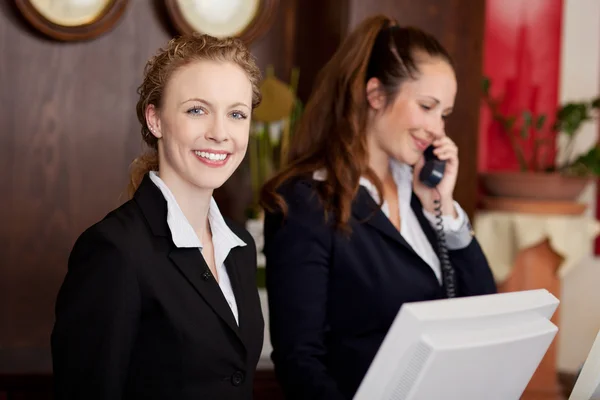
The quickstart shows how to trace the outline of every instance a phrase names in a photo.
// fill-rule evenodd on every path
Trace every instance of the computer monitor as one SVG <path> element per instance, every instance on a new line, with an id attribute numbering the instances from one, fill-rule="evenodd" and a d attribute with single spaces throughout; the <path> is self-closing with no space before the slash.
<path id="1" fill-rule="evenodd" d="M 353 400 L 429 400 L 433 399 L 456 400 L 518 400 L 523 392 L 559 329 L 550 320 L 560 301 L 545 289 L 421 302 L 407 303 L 402 306 L 372 363 Z"/>
<path id="2" fill-rule="evenodd" d="M 600 331 L 598 333 L 582 369 L 578 377 L 575 385 L 568 400 L 595 400 L 600 399 Z"/>

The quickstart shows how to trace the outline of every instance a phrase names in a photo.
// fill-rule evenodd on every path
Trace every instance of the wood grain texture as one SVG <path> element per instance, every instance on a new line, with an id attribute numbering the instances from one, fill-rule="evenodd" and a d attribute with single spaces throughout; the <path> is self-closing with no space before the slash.
<path id="1" fill-rule="evenodd" d="M 298 96 L 303 102 L 307 101 L 312 90 L 316 78 L 320 70 L 332 56 L 347 33 L 348 25 L 348 14 L 349 0 L 301 0 L 302 4 L 297 10 L 295 17 L 296 30 L 294 43 L 293 62 L 300 70 L 300 79 L 298 89 Z"/>
<path id="2" fill-rule="evenodd" d="M 139 124 L 135 115 L 136 94 L 146 60 L 174 34 L 160 1 L 131 1 L 118 25 L 113 30 L 93 41 L 74 43 L 53 42 L 32 29 L 11 2 L 1 1 L 0 6 L 0 49 L 2 56 L 0 67 L 0 163 L 0 255 L 0 348 L 47 347 L 54 318 L 54 301 L 66 270 L 68 256 L 75 240 L 81 232 L 124 201 L 129 164 L 142 150 Z M 270 62 L 280 74 L 288 64 L 282 58 L 286 44 L 283 23 L 278 19 L 270 34 L 265 35 L 252 46 L 263 70 Z M 251 187 L 242 170 L 219 193 L 226 195 L 221 207 L 226 215 L 243 218 L 244 192 Z"/>
<path id="3" fill-rule="evenodd" d="M 126 184 L 128 165 L 141 149 L 139 130 L 134 108 L 137 100 L 136 90 L 145 60 L 170 37 L 155 21 L 154 11 L 149 2 L 132 2 L 123 16 L 124 20 L 111 32 L 91 42 L 66 44 L 45 39 L 34 33 L 5 1 L 0 7 L 0 48 L 4 54 L 0 76 L 2 108 L 0 112 L 0 157 L 3 161 L 0 184 L 2 196 L 0 240 L 3 259 L 0 269 L 0 286 L 0 307 L 4 329 L 0 329 L 0 345 L 22 347 L 47 345 L 54 316 L 53 311 L 54 299 L 65 272 L 68 255 L 76 237 L 86 228 L 119 204 Z"/>

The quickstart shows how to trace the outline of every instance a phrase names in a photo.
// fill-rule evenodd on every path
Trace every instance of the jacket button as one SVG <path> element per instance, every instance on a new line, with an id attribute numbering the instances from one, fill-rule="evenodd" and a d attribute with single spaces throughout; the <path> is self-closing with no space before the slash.
<path id="1" fill-rule="evenodd" d="M 232 375 L 231 380 L 232 385 L 237 386 L 241 385 L 243 383 L 244 377 L 244 373 L 240 371 L 237 371 Z"/>

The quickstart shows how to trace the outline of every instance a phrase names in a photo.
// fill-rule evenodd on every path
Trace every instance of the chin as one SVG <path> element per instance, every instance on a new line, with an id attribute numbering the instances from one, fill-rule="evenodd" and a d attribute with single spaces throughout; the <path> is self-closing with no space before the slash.
<path id="1" fill-rule="evenodd" d="M 228 179 L 209 179 L 203 178 L 205 179 L 200 179 L 196 181 L 195 180 L 195 185 L 200 188 L 202 189 L 209 190 L 214 190 L 218 189 L 224 185 L 227 180 Z"/>
<path id="2" fill-rule="evenodd" d="M 209 171 L 194 171 L 194 173 L 189 176 L 189 182 L 194 186 L 199 189 L 206 190 L 214 190 L 220 188 L 227 181 L 231 174 L 225 174 L 224 171 L 217 172 L 213 170 Z"/>
<path id="3" fill-rule="evenodd" d="M 423 153 L 410 150 L 411 151 L 401 151 L 392 157 L 397 161 L 401 163 L 413 166 L 421 159 Z"/>

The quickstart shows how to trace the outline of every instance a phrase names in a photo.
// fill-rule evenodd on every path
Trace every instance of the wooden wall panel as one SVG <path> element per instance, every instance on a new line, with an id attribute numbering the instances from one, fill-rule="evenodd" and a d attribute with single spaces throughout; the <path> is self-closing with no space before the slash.
<path id="1" fill-rule="evenodd" d="M 114 30 L 96 40 L 80 43 L 63 43 L 49 40 L 30 29 L 11 2 L 0 1 L 0 105 L 0 269 L 0 348 L 47 347 L 54 318 L 53 308 L 57 291 L 66 271 L 67 257 L 77 236 L 86 228 L 122 202 L 130 163 L 142 149 L 138 123 L 135 113 L 136 89 L 140 82 L 145 61 L 173 35 L 165 16 L 162 1 L 130 1 L 123 18 Z M 273 63 L 278 74 L 284 74 L 290 63 L 284 59 L 289 33 L 284 34 L 285 20 L 278 17 L 270 33 L 255 43 L 252 48 L 262 68 Z M 239 218 L 243 213 L 243 204 L 223 201 L 224 213 Z M 225 187 L 220 192 L 221 197 L 240 199 Z M 234 178 L 230 187 L 245 181 L 241 172 Z M 280 14 L 291 3 L 283 0 Z"/>
<path id="2" fill-rule="evenodd" d="M 25 347 L 47 345 L 53 320 L 53 306 L 58 287 L 64 276 L 69 251 L 80 232 L 118 205 L 127 180 L 127 169 L 130 162 L 141 149 L 138 124 L 135 115 L 136 87 L 139 83 L 144 62 L 169 36 L 156 20 L 153 8 L 149 2 L 131 2 L 122 20 L 114 31 L 94 41 L 82 43 L 62 43 L 49 40 L 33 32 L 8 2 L 2 2 L 0 9 L 0 50 L 3 54 L 0 98 L 0 159 L 4 159 L 0 191 L 2 198 L 0 236 L 2 263 L 0 270 L 0 314 L 4 325 L 0 332 L 0 344 L 4 346 Z"/>
<path id="3" fill-rule="evenodd" d="M 298 90 L 298 96 L 305 103 L 308 99 L 318 73 L 331 57 L 347 33 L 348 25 L 348 10 L 349 4 L 348 0 L 302 0 L 302 6 L 297 8 L 295 19 L 297 27 L 295 36 L 293 57 L 294 65 L 300 68 L 300 80 Z"/>

